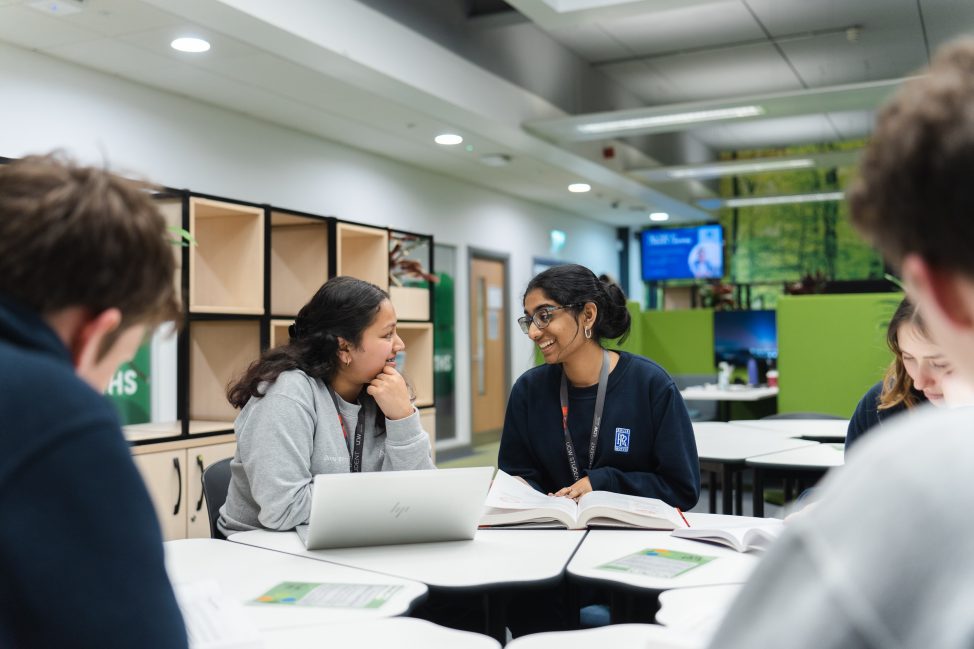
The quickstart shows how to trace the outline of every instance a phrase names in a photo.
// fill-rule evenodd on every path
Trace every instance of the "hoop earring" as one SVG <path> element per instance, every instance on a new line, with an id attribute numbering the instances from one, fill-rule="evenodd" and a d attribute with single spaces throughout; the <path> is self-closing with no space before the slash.
<path id="1" fill-rule="evenodd" d="M 351 360 L 350 358 L 346 358 L 344 363 L 345 365 L 345 367 L 349 367 L 351 362 Z"/>
<path id="2" fill-rule="evenodd" d="M 592 329 L 590 326 L 584 328 L 584 334 L 586 339 L 591 339 L 592 335 Z"/>

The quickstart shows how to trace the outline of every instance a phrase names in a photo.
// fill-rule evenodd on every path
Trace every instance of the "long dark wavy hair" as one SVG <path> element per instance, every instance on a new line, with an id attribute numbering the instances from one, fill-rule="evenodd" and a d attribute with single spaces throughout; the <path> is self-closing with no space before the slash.
<path id="1" fill-rule="evenodd" d="M 567 264 L 552 267 L 536 275 L 529 283 L 525 291 L 525 295 L 533 290 L 538 289 L 560 305 L 575 305 L 566 309 L 575 314 L 579 314 L 584 308 L 585 303 L 592 302 L 597 306 L 597 316 L 592 328 L 593 339 L 598 343 L 604 338 L 624 340 L 628 335 L 631 324 L 631 317 L 626 305 L 626 297 L 620 287 L 613 282 L 600 279 L 589 268 L 576 264 Z"/>
<path id="2" fill-rule="evenodd" d="M 228 388 L 227 395 L 230 404 L 240 409 L 253 397 L 262 397 L 261 384 L 273 382 L 284 371 L 299 369 L 314 378 L 330 383 L 339 369 L 339 337 L 357 347 L 364 331 L 374 320 L 382 302 L 390 298 L 387 293 L 375 285 L 352 277 L 339 276 L 325 282 L 307 304 L 302 307 L 290 329 L 290 341 L 284 345 L 265 351 L 258 360 L 251 364 L 239 379 Z"/>

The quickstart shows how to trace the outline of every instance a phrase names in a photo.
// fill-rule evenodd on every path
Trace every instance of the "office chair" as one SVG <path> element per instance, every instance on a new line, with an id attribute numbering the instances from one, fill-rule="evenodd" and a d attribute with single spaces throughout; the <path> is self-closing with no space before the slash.
<path id="1" fill-rule="evenodd" d="M 202 485 L 204 498 L 207 506 L 210 532 L 213 539 L 226 539 L 220 531 L 217 526 L 217 521 L 219 517 L 219 511 L 226 500 L 231 476 L 230 465 L 231 458 L 226 458 L 216 462 L 205 468 L 202 474 Z"/>

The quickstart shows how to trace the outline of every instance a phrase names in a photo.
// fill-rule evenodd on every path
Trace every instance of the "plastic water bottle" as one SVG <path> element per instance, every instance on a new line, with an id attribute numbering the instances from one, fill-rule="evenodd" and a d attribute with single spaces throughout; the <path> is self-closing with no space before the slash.
<path id="1" fill-rule="evenodd" d="M 751 356 L 748 360 L 747 364 L 748 386 L 757 386 L 759 382 L 758 375 L 758 367 L 756 359 Z"/>

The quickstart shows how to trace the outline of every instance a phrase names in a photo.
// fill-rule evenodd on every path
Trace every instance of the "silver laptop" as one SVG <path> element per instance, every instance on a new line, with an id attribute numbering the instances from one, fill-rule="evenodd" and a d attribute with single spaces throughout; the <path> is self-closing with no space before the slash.
<path id="1" fill-rule="evenodd" d="M 307 528 L 300 526 L 298 530 L 308 550 L 472 539 L 477 529 L 494 471 L 493 466 L 452 469 L 325 474 L 315 476 L 310 519 Z"/>

